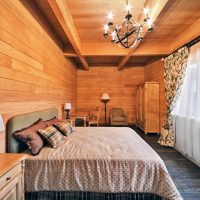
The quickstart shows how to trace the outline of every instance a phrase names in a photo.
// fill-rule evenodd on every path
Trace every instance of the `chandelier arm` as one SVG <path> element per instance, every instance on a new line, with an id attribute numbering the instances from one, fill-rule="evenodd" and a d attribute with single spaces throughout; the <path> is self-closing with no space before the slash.
<path id="1" fill-rule="evenodd" d="M 128 45 L 129 37 L 127 37 L 127 41 L 125 42 L 127 42 L 127 46 L 130 46 Z M 129 24 L 128 22 L 127 29 L 127 33 L 129 30 Z M 129 10 L 128 13 L 129 15 Z M 129 20 L 128 21 L 129 23 Z"/>
<path id="2" fill-rule="evenodd" d="M 118 39 L 119 40 L 115 43 L 120 43 L 123 47 L 128 48 L 128 47 L 123 44 L 120 39 L 118 35 L 119 34 L 116 34 Z"/>
<path id="3" fill-rule="evenodd" d="M 133 42 L 130 45 L 129 44 L 127 48 L 134 47 L 139 41 L 138 38 L 135 38 L 135 40 L 133 40 Z M 138 33 L 137 33 L 139 35 L 139 29 L 138 29 Z M 134 43 L 135 43 L 135 44 Z M 134 45 L 133 44 L 134 44 Z M 132 46 L 133 45 L 133 46 Z"/>
<path id="4" fill-rule="evenodd" d="M 122 41 L 128 37 L 136 31 L 138 29 L 134 29 L 131 31 L 125 36 L 121 38 L 119 38 L 118 33 L 116 35 L 118 36 L 118 40 L 120 40 L 115 43 L 119 43 L 117 42 Z"/>
<path id="5" fill-rule="evenodd" d="M 129 46 L 129 47 L 134 47 L 138 41 L 136 38 Z M 132 45 L 135 43 L 135 45 L 133 46 Z M 136 41 L 137 41 L 137 42 L 136 43 Z"/>

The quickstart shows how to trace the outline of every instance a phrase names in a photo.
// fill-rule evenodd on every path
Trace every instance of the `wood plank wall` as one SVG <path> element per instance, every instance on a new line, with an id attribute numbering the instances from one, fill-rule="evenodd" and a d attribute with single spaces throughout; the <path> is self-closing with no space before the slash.
<path id="1" fill-rule="evenodd" d="M 2 114 L 5 124 L 11 116 L 38 110 L 41 110 L 53 107 L 57 107 L 59 110 L 59 115 L 61 118 L 63 104 L 67 101 L 71 102 L 75 110 L 76 106 L 76 89 L 77 77 L 76 70 L 72 63 L 64 58 L 61 51 L 58 46 L 50 36 L 45 29 L 35 18 L 19 0 L 8 0 L 4 1 L 0 1 L 0 64 L 0 114 Z M 0 152 L 5 152 L 5 132 L 0 132 Z"/>
<path id="2" fill-rule="evenodd" d="M 160 83 L 160 130 L 161 130 L 164 118 L 165 118 L 166 110 L 165 96 L 164 91 L 164 63 L 160 60 L 155 62 L 154 62 L 146 66 L 145 67 L 145 81 L 156 81 Z"/>
<path id="3" fill-rule="evenodd" d="M 108 107 L 108 113 L 111 107 L 119 107 L 124 109 L 128 114 L 128 123 L 135 123 L 136 117 L 136 85 L 140 83 L 144 82 L 144 67 L 134 67 L 125 69 L 122 71 L 118 71 L 117 67 L 91 67 L 89 71 L 85 71 L 77 70 L 77 111 L 81 114 L 87 114 L 92 108 L 96 106 L 100 106 L 101 108 L 100 123 L 104 122 L 104 104 L 100 101 L 102 93 L 108 93 L 110 97 L 110 100 L 107 105 Z"/>

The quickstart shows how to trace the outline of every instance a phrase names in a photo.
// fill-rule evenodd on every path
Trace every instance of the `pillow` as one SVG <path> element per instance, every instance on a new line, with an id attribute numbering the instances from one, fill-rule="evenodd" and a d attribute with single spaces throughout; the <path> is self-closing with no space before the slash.
<path id="1" fill-rule="evenodd" d="M 41 119 L 35 122 L 35 123 L 30 126 L 23 129 L 17 131 L 13 133 L 13 136 L 17 139 L 21 141 L 26 144 L 26 145 L 30 150 L 33 155 L 37 155 L 40 151 L 44 145 L 44 143 L 42 139 L 37 133 L 38 130 L 41 129 L 46 128 L 47 126 L 45 122 Z"/>
<path id="2" fill-rule="evenodd" d="M 63 120 L 54 124 L 54 125 L 63 135 L 68 136 L 72 133 L 73 130 L 71 125 L 65 120 L 63 118 Z"/>
<path id="3" fill-rule="evenodd" d="M 56 123 L 60 121 L 57 117 L 54 117 L 54 118 L 44 121 L 47 125 L 47 126 L 51 126 Z"/>
<path id="4" fill-rule="evenodd" d="M 51 126 L 48 127 L 44 128 L 46 129 L 41 129 L 37 131 L 47 140 L 47 141 L 53 148 L 57 148 L 59 145 L 66 137 L 61 134 L 55 127 Z"/>

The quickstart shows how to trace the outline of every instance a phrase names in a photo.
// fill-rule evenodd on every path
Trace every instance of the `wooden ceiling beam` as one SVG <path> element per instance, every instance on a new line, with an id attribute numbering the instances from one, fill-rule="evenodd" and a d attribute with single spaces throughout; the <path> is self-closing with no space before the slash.
<path id="1" fill-rule="evenodd" d="M 85 70 L 89 70 L 89 66 L 87 62 L 83 56 L 81 52 L 81 42 L 77 31 L 72 17 L 66 0 L 47 0 L 47 2 L 54 13 L 63 30 L 68 38 L 75 51 L 81 62 Z"/>
<path id="2" fill-rule="evenodd" d="M 111 43 L 107 43 L 103 42 L 101 43 L 82 43 L 82 55 L 87 57 L 92 56 L 126 56 L 129 51 L 129 50 L 123 48 L 119 48 L 119 47 Z M 142 45 L 138 48 L 136 50 L 132 55 L 133 56 L 145 56 L 150 55 L 148 56 L 161 55 L 166 55 L 170 53 L 170 50 L 169 41 L 165 40 L 147 40 L 149 41 L 144 41 Z M 65 48 L 64 52 L 66 55 L 70 53 L 74 53 L 70 50 L 66 50 Z"/>
<path id="3" fill-rule="evenodd" d="M 145 8 L 146 7 L 150 8 L 150 11 L 149 15 L 152 21 L 154 22 L 158 16 L 165 6 L 168 1 L 169 0 L 147 0 L 145 4 Z M 137 44 L 134 48 L 130 49 L 130 50 L 126 56 L 120 61 L 118 66 L 118 70 L 122 70 L 125 66 L 125 65 L 136 49 L 140 43 L 137 43 Z M 138 21 L 140 22 L 142 21 L 141 16 L 140 16 Z M 145 37 L 146 33 L 144 33 L 143 35 L 143 39 Z"/>
<path id="4" fill-rule="evenodd" d="M 63 52 L 63 55 L 68 58 L 73 57 L 77 57 L 79 56 L 75 53 L 65 52 Z"/>

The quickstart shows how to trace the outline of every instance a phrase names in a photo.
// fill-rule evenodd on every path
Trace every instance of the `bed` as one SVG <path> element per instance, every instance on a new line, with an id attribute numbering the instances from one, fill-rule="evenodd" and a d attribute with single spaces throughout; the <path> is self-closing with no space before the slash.
<path id="1" fill-rule="evenodd" d="M 31 156 L 26 160 L 25 169 L 25 183 L 26 199 L 84 199 L 88 200 L 99 199 L 153 199 L 158 200 L 162 199 L 179 200 L 183 200 L 176 188 L 163 162 L 156 152 L 131 129 L 124 127 L 76 127 L 73 133 L 56 149 L 45 146 L 37 156 Z M 57 115 L 57 109 L 51 109 L 17 116 L 8 121 L 7 128 L 7 152 L 24 152 L 28 153 L 20 143 L 11 136 L 13 132 L 21 128 L 28 126 L 39 118 L 49 119 Z"/>

